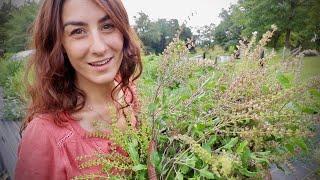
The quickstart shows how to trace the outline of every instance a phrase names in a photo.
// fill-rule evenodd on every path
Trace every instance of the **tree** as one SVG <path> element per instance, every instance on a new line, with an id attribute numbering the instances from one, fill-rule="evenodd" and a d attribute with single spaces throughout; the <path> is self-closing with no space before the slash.
<path id="1" fill-rule="evenodd" d="M 155 26 L 155 24 L 150 20 L 148 15 L 142 12 L 140 12 L 139 11 L 138 16 L 134 16 L 136 26 L 134 27 L 136 31 L 144 46 L 144 49 L 148 52 L 155 52 L 155 50 L 153 48 L 154 44 L 158 44 L 157 43 L 160 39 L 160 33 Z"/>
<path id="2" fill-rule="evenodd" d="M 228 10 L 223 9 L 219 16 L 222 20 L 218 26 L 216 27 L 213 35 L 214 37 L 214 44 L 220 45 L 226 49 L 231 46 L 235 46 L 238 42 L 240 38 L 241 30 L 243 29 L 241 25 L 234 23 L 233 19 L 232 19 L 235 15 L 235 9 L 238 8 L 236 5 L 232 5 Z"/>
<path id="3" fill-rule="evenodd" d="M 213 45 L 214 33 L 215 29 L 215 25 L 212 23 L 209 25 L 205 25 L 197 29 L 197 35 L 195 36 L 196 38 L 197 43 L 200 47 L 209 46 L 209 47 Z"/>
<path id="4" fill-rule="evenodd" d="M 184 23 L 183 25 L 181 25 L 182 30 L 180 34 L 180 38 L 185 41 L 188 39 L 190 39 L 193 35 L 191 30 L 189 26 L 188 28 Z"/>
<path id="5" fill-rule="evenodd" d="M 301 44 L 306 37 L 305 34 L 311 34 L 315 33 L 315 24 L 319 24 L 319 20 L 316 20 L 315 15 L 312 21 L 308 21 L 313 11 L 316 15 L 319 10 L 314 8 L 320 2 L 316 0 L 241 0 L 238 4 L 238 8 L 233 9 L 235 10 L 232 18 L 234 23 L 239 26 L 243 26 L 244 28 L 241 34 L 245 36 L 250 36 L 252 32 L 256 31 L 260 33 L 259 35 L 268 30 L 272 24 L 276 24 L 278 27 L 278 32 L 275 36 L 273 40 L 274 48 L 282 34 L 284 34 L 284 41 L 286 47 L 291 48 L 293 40 L 292 39 L 293 35 L 295 36 L 296 42 L 295 46 Z M 313 27 L 305 28 L 309 26 Z"/>
<path id="6" fill-rule="evenodd" d="M 15 9 L 10 13 L 8 21 L 4 24 L 3 29 L 5 37 L 4 40 L 4 47 L 7 51 L 11 52 L 15 52 L 23 50 L 25 50 L 30 40 L 30 35 L 28 31 L 31 26 L 33 21 L 34 21 L 37 11 L 38 7 L 38 4 L 34 2 L 30 2 L 32 3 L 27 3 L 20 7 L 16 9 Z"/>
<path id="7" fill-rule="evenodd" d="M 135 25 L 136 23 L 135 29 L 142 42 L 147 53 L 154 53 L 158 54 L 162 52 L 166 46 L 170 43 L 175 35 L 178 31 L 180 26 L 179 27 L 179 23 L 177 19 L 169 19 L 171 20 L 163 19 L 159 19 L 156 21 L 152 22 L 146 14 L 142 12 L 140 12 L 137 16 L 133 17 L 135 18 Z M 191 30 L 190 28 L 185 26 L 186 25 L 182 25 L 182 30 L 180 36 L 183 40 L 186 40 L 187 38 L 191 38 L 192 34 Z"/>
<path id="8" fill-rule="evenodd" d="M 10 17 L 10 13 L 13 9 L 13 7 L 10 2 L 3 2 L 2 6 L 1 4 L 0 13 L 0 49 L 4 49 L 4 42 L 6 38 L 6 30 L 4 26 L 6 22 L 7 23 Z"/>

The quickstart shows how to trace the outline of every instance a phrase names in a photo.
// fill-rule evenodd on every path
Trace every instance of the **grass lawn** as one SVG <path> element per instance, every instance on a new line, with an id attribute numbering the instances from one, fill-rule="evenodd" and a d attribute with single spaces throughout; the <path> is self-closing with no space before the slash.
<path id="1" fill-rule="evenodd" d="M 305 79 L 311 77 L 311 76 L 320 75 L 320 56 L 315 56 L 317 57 L 305 57 L 304 60 L 304 64 L 302 72 L 302 78 Z"/>

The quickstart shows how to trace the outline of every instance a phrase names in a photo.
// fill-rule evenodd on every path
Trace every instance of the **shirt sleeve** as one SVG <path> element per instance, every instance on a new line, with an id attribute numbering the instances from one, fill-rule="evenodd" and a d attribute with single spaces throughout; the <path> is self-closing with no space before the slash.
<path id="1" fill-rule="evenodd" d="M 49 122 L 44 122 L 47 120 L 41 119 L 33 119 L 28 125 L 23 134 L 18 150 L 18 158 L 16 167 L 15 172 L 15 179 L 18 180 L 32 179 L 33 180 L 47 180 L 66 179 L 66 173 L 64 173 L 63 162 L 61 159 L 61 154 L 54 140 L 53 135 L 48 127 Z"/>

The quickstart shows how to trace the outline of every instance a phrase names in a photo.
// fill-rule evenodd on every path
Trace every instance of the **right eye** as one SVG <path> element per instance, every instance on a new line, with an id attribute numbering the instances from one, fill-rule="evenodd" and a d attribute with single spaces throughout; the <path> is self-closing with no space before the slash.
<path id="1" fill-rule="evenodd" d="M 80 29 L 76 29 L 71 32 L 70 35 L 79 35 L 85 33 L 85 31 L 83 29 L 79 28 Z"/>

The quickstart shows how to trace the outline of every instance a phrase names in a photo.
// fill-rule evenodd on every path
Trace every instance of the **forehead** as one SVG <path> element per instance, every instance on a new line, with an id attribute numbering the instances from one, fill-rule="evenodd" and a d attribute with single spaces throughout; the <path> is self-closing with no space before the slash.
<path id="1" fill-rule="evenodd" d="M 103 17 L 107 15 L 107 13 L 97 4 L 92 0 L 66 0 L 63 5 L 62 12 L 62 22 L 64 23 L 68 21 L 72 21 L 79 20 L 87 22 L 94 21 L 92 22 L 97 21 Z"/>

